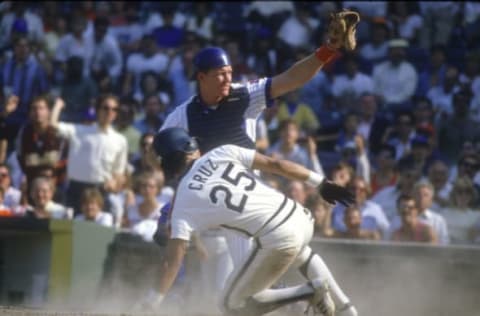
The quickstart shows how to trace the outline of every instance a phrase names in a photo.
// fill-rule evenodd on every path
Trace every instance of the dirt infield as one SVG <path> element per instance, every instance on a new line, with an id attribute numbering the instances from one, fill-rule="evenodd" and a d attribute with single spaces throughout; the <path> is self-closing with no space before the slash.
<path id="1" fill-rule="evenodd" d="M 5 316 L 167 316 L 167 314 L 151 313 L 107 313 L 87 312 L 65 311 L 58 311 L 35 309 L 31 309 L 18 307 L 0 306 L 0 315 Z"/>

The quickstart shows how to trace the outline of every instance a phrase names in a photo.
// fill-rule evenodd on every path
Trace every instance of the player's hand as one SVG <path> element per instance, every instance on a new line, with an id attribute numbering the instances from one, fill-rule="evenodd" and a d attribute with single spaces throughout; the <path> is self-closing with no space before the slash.
<path id="1" fill-rule="evenodd" d="M 355 195 L 349 190 L 330 181 L 325 179 L 319 187 L 319 192 L 323 199 L 327 202 L 331 204 L 336 204 L 334 203 L 339 202 L 348 207 L 355 202 Z"/>

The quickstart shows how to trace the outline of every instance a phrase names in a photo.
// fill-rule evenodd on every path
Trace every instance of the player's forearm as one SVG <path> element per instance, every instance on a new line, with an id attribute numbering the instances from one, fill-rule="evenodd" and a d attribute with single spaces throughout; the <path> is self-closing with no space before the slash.
<path id="1" fill-rule="evenodd" d="M 291 180 L 295 180 L 307 182 L 311 182 L 311 178 L 314 177 L 318 180 L 318 186 L 323 179 L 323 176 L 300 165 L 296 163 L 286 160 L 271 158 L 272 157 L 261 156 L 257 153 L 253 168 L 263 171 L 280 175 Z"/>

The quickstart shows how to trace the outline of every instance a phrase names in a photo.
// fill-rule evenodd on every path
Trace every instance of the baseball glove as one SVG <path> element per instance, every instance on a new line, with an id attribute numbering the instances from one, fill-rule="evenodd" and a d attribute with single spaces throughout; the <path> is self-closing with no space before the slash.
<path id="1" fill-rule="evenodd" d="M 344 9 L 343 11 L 336 13 L 332 13 L 330 17 L 331 18 L 329 26 L 327 32 L 327 43 L 331 46 L 336 49 L 343 47 L 347 50 L 350 51 L 354 50 L 356 46 L 356 26 L 360 20 L 360 16 L 357 12 Z"/>

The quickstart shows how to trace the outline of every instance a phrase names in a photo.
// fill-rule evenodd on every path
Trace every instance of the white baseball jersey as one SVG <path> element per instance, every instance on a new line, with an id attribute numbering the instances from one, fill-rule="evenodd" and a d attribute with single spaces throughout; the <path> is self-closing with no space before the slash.
<path id="1" fill-rule="evenodd" d="M 210 228 L 223 227 L 235 230 L 250 236 L 262 236 L 273 230 L 287 220 L 297 207 L 297 203 L 279 192 L 263 183 L 251 170 L 255 151 L 234 145 L 225 145 L 211 150 L 195 161 L 191 168 L 184 176 L 178 186 L 171 215 L 171 238 L 190 240 L 193 231 L 202 231 Z"/>

